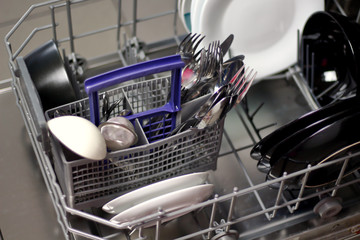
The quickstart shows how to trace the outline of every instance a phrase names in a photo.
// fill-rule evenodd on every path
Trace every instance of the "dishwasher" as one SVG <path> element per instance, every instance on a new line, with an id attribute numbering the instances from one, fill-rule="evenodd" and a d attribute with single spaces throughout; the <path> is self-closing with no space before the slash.
<path id="1" fill-rule="evenodd" d="M 307 80 L 311 74 L 302 72 L 300 61 L 279 73 L 253 84 L 245 98 L 228 113 L 225 120 L 202 130 L 190 130 L 174 136 L 165 141 L 150 143 L 145 141 L 144 146 L 113 156 L 124 161 L 124 166 L 110 158 L 99 162 L 64 161 L 59 143 L 50 139 L 46 121 L 69 109 L 80 116 L 89 116 L 89 99 L 85 98 L 69 104 L 42 112 L 36 93 L 29 82 L 29 77 L 23 55 L 37 47 L 31 42 L 35 39 L 45 41 L 52 39 L 62 51 L 63 57 L 80 86 L 80 92 L 84 95 L 84 80 L 118 68 L 175 54 L 179 45 L 187 34 L 178 16 L 179 8 L 178 1 L 170 1 L 161 7 L 157 1 L 123 0 L 113 1 L 115 16 L 108 16 L 112 23 L 106 26 L 86 26 L 90 29 L 79 29 L 76 24 L 76 11 L 90 11 L 96 1 L 76 0 L 70 1 L 54 0 L 33 5 L 29 8 L 6 36 L 5 43 L 9 56 L 9 65 L 12 76 L 11 84 L 44 180 L 57 215 L 57 220 L 66 239 L 253 239 L 358 239 L 360 231 L 360 180 L 358 171 L 353 172 L 350 177 L 340 174 L 335 182 L 327 187 L 307 190 L 304 183 L 297 192 L 285 186 L 285 181 L 309 175 L 311 171 L 339 163 L 346 167 L 348 157 L 343 157 L 319 166 L 312 166 L 266 182 L 266 174 L 257 170 L 256 163 L 250 156 L 250 151 L 256 143 L 279 127 L 306 113 L 321 107 Z M 164 179 L 197 171 L 208 171 L 208 181 L 214 185 L 214 194 L 207 200 L 175 211 L 167 212 L 160 208 L 155 213 L 133 220 L 124 228 L 110 221 L 108 215 L 101 211 L 101 206 L 108 198 Z M 16 35 L 38 9 L 44 9 L 49 21 L 35 27 L 25 39 L 17 39 Z M 355 1 L 335 1 L 326 1 L 325 9 L 356 17 L 359 9 Z M 140 82 L 153 81 L 143 77 L 135 77 L 127 91 L 137 90 L 123 105 L 135 104 L 133 98 L 140 94 Z M 134 168 L 133 159 L 144 159 L 143 172 Z M 106 91 L 113 98 L 123 97 L 117 87 Z M 162 74 L 154 74 L 157 83 L 163 78 Z M 159 5 L 155 8 L 146 8 L 147 4 Z M 104 101 L 105 93 L 99 93 L 100 99 Z M 169 95 L 157 88 L 156 93 Z M 169 87 L 164 83 L 160 83 L 162 88 Z M 90 49 L 92 53 L 87 53 L 82 49 Z M 176 158 L 172 151 L 180 153 Z M 173 220 L 162 222 L 166 217 Z M 113 44 L 106 42 L 111 37 Z M 104 40 L 93 40 L 95 36 Z M 188 157 L 190 163 L 184 163 Z M 354 158 L 359 153 L 353 153 Z"/>

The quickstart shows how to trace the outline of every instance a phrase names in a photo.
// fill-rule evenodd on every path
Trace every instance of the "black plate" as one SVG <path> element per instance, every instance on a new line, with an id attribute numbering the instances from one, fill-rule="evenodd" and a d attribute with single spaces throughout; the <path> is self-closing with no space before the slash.
<path id="1" fill-rule="evenodd" d="M 339 111 L 339 112 L 312 124 L 294 133 L 276 145 L 273 149 L 271 156 L 264 157 L 259 160 L 258 169 L 263 172 L 267 172 L 272 168 L 272 172 L 273 176 L 281 176 L 284 171 L 282 168 L 277 167 L 278 166 L 285 166 L 284 161 L 295 161 L 295 164 L 297 164 L 296 159 L 284 159 L 283 156 L 291 149 L 296 147 L 296 146 L 310 137 L 320 130 L 347 116 L 352 115 L 354 111 L 356 111 L 355 107 L 353 108 L 349 108 L 343 111 Z M 293 163 L 288 163 L 289 165 Z M 273 166 L 276 166 L 274 169 Z"/>
<path id="2" fill-rule="evenodd" d="M 293 134 L 302 129 L 312 124 L 339 112 L 353 107 L 359 105 L 359 100 L 355 98 L 351 98 L 331 104 L 314 111 L 307 113 L 296 119 L 284 125 L 265 137 L 256 144 L 252 149 L 250 154 L 253 159 L 259 160 L 266 156 L 271 157 L 270 154 L 277 145 L 279 143 Z"/>
<path id="3" fill-rule="evenodd" d="M 272 178 L 276 178 L 282 176 L 284 172 L 291 173 L 307 168 L 308 164 L 314 165 L 318 164 L 329 156 L 331 156 L 340 150 L 344 154 L 344 149 L 360 141 L 360 113 L 358 112 L 340 119 L 321 129 L 298 144 L 280 157 L 272 166 L 269 174 Z M 322 171 L 318 171 L 317 175 L 316 172 L 311 173 L 307 185 L 312 186 L 324 184 L 332 180 L 329 175 L 319 174 Z M 335 167 L 332 171 L 333 172 L 339 171 L 339 169 Z M 354 150 L 355 147 L 350 149 Z"/>
<path id="4" fill-rule="evenodd" d="M 305 186 L 309 188 L 318 188 L 323 186 L 327 184 L 335 182 L 339 175 L 341 170 L 344 163 L 345 162 L 341 161 L 336 163 L 329 166 L 318 169 L 313 171 L 309 176 Z M 322 160 L 317 164 L 322 164 L 333 160 L 350 156 L 343 176 L 344 177 L 352 173 L 360 168 L 360 155 L 353 156 L 352 154 L 360 152 L 360 142 L 356 142 L 343 148 L 338 150 L 332 154 L 328 156 Z"/>
<path id="5" fill-rule="evenodd" d="M 335 101 L 340 98 L 352 95 L 356 92 L 357 84 L 359 77 L 360 55 L 360 26 L 346 17 L 337 13 L 327 12 L 316 12 L 307 21 L 304 27 L 301 39 L 300 56 L 300 63 L 304 76 L 308 81 L 309 85 L 321 106 L 323 106 Z"/>

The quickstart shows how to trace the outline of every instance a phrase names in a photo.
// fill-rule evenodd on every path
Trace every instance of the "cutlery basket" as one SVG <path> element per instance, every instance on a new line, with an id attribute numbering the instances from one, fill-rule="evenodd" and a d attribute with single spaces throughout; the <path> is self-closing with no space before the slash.
<path id="1" fill-rule="evenodd" d="M 194 129 L 163 139 L 163 132 L 169 132 L 164 128 L 170 128 L 165 122 L 171 119 L 167 113 L 161 120 L 162 124 L 159 128 L 159 121 L 155 122 L 157 126 L 154 132 L 161 132 L 155 142 L 153 136 L 149 136 L 151 125 L 143 122 L 151 122 L 151 118 L 160 118 L 155 113 L 164 106 L 170 103 L 174 78 L 167 76 L 160 77 L 150 78 L 114 85 L 97 93 L 97 110 L 102 109 L 102 100 L 106 94 L 109 100 L 110 105 L 118 100 L 123 99 L 110 116 L 115 116 L 125 109 L 130 109 L 134 117 L 130 117 L 134 124 L 135 130 L 139 139 L 136 145 L 128 149 L 110 152 L 105 160 L 97 161 L 86 159 L 73 159 L 64 147 L 55 138 L 51 137 L 51 150 L 54 160 L 54 168 L 61 186 L 66 195 L 69 206 L 78 209 L 83 209 L 91 207 L 98 207 L 125 192 L 162 180 L 187 173 L 210 170 L 215 170 L 221 143 L 224 124 L 223 121 L 211 127 L 202 130 Z M 93 103 L 89 97 L 81 100 L 51 109 L 46 111 L 45 115 L 48 120 L 61 115 L 73 115 L 82 117 L 90 120 L 93 116 L 91 108 Z M 95 122 L 100 123 L 103 118 L 102 111 L 98 111 L 98 118 Z M 179 120 L 179 113 L 176 119 Z"/>

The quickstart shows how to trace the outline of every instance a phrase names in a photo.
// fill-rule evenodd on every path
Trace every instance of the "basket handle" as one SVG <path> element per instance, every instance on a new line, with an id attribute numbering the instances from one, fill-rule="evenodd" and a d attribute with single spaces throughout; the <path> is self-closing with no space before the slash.
<path id="1" fill-rule="evenodd" d="M 174 109 L 180 109 L 181 101 L 181 97 L 180 93 L 181 89 L 181 69 L 185 64 L 181 59 L 180 55 L 174 55 L 143 62 L 128 66 L 104 73 L 85 80 L 85 90 L 89 97 L 90 109 L 90 119 L 94 124 L 98 126 L 100 122 L 98 91 L 105 88 L 134 79 L 149 75 L 167 71 L 172 71 L 171 88 L 171 99 L 170 104 L 173 104 Z"/>

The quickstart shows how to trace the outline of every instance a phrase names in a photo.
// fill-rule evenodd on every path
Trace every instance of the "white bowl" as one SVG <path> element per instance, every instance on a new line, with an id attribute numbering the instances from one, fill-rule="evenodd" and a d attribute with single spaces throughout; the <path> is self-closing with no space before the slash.
<path id="1" fill-rule="evenodd" d="M 106 157 L 107 151 L 105 141 L 99 130 L 93 123 L 86 119 L 80 117 L 74 116 L 62 116 L 49 120 L 47 124 L 50 131 L 62 144 L 75 153 L 80 156 L 88 159 L 95 160 L 101 160 Z"/>

